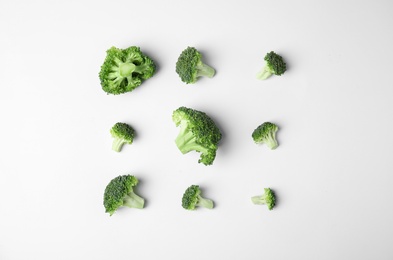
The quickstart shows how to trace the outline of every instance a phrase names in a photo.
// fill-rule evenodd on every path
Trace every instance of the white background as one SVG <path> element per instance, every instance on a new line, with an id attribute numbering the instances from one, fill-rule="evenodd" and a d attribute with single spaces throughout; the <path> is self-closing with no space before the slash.
<path id="1" fill-rule="evenodd" d="M 0 109 L 1 113 L 0 156 L 0 260 L 51 259 L 233 259 L 393 259 L 393 176 L 392 148 L 393 144 L 393 85 L 392 81 L 393 39 L 392 1 L 183 1 L 0 1 Z M 158 69 L 155 75 L 131 93 L 115 96 L 103 93 L 97 74 L 110 46 L 124 48 L 137 45 L 156 62 Z M 178 131 L 171 119 L 172 111 L 181 105 L 207 112 L 217 123 L 224 134 L 214 165 L 208 167 L 197 163 L 198 153 L 181 154 L 174 143 Z M 111 217 L 103 211 L 102 198 L 106 184 L 119 174 L 133 174 L 141 180 L 136 192 L 147 200 L 145 210 L 122 209 Z M 183 84 L 174 70 L 179 53 L 188 46 L 194 46 L 203 53 L 205 62 L 218 71 L 213 79 L 200 79 L 196 85 Z M 200 184 L 206 197 L 215 200 L 215 210 L 186 211 L 181 206 L 181 195 L 190 184 Z M 118 153 L 112 151 L 109 129 L 118 120 L 131 124 L 137 132 L 135 142 Z M 288 64 L 288 72 L 261 82 L 254 78 L 262 67 L 264 55 L 271 50 L 281 54 Z M 264 121 L 275 122 L 280 128 L 277 136 L 280 146 L 275 151 L 253 144 L 251 132 Z M 264 186 L 276 190 L 278 202 L 274 211 L 252 204 L 249 197 L 263 193 Z"/>

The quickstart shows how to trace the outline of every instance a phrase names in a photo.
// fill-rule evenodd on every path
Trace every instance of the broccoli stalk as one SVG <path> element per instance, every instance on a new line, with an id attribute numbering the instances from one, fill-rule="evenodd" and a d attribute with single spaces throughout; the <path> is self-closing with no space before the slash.
<path id="1" fill-rule="evenodd" d="M 271 210 L 274 208 L 275 204 L 275 195 L 273 191 L 269 188 L 264 188 L 264 193 L 263 195 L 255 196 L 251 198 L 252 202 L 257 205 L 267 205 L 268 209 Z"/>
<path id="2" fill-rule="evenodd" d="M 213 209 L 214 207 L 214 202 L 212 200 L 204 198 L 199 195 L 198 198 L 198 204 L 197 202 L 196 206 L 200 206 L 208 209 Z"/>
<path id="3" fill-rule="evenodd" d="M 201 62 L 199 62 L 196 67 L 197 73 L 197 77 L 204 76 L 210 78 L 212 78 L 213 77 L 215 73 L 215 69 L 214 69 L 208 65 L 205 64 Z"/>
<path id="4" fill-rule="evenodd" d="M 123 205 L 131 208 L 135 208 L 142 209 L 144 206 L 144 199 L 136 194 L 132 191 L 130 191 L 123 199 Z"/>
<path id="5" fill-rule="evenodd" d="M 271 70 L 271 68 L 267 66 L 265 66 L 262 70 L 257 73 L 256 78 L 260 80 L 264 80 L 268 78 L 272 75 L 273 75 L 273 70 Z"/>
<path id="6" fill-rule="evenodd" d="M 215 124 L 214 121 L 203 112 L 184 107 L 181 107 L 173 112 L 172 118 L 174 123 L 181 128 L 179 133 L 175 140 L 175 142 L 179 150 L 184 154 L 194 150 L 201 153 L 200 158 L 198 162 L 207 165 L 212 165 L 218 148 L 218 144 L 221 139 L 221 133 L 219 129 Z"/>
<path id="7" fill-rule="evenodd" d="M 179 76 L 184 83 L 191 84 L 196 83 L 198 77 L 204 76 L 210 78 L 214 77 L 215 71 L 212 67 L 207 65 L 202 62 L 202 55 L 198 50 L 193 47 L 188 47 L 181 53 L 176 64 L 176 71 Z"/>
<path id="8" fill-rule="evenodd" d="M 112 149 L 117 152 L 120 152 L 124 144 L 132 144 L 134 137 L 134 129 L 129 125 L 125 123 L 118 122 L 111 128 L 110 132 L 112 136 L 114 139 L 112 145 Z"/>
<path id="9" fill-rule="evenodd" d="M 204 198 L 200 195 L 201 191 L 198 185 L 191 185 L 191 186 L 187 188 L 183 195 L 182 200 L 182 207 L 185 209 L 190 210 L 194 210 L 199 206 L 209 209 L 211 209 L 214 207 L 214 203 L 212 200 Z"/>
<path id="10" fill-rule="evenodd" d="M 259 72 L 257 74 L 256 78 L 260 80 L 264 80 L 268 78 L 273 74 L 279 76 L 283 74 L 286 70 L 286 64 L 281 56 L 272 51 L 268 53 L 267 53 L 264 59 L 266 63 L 264 68 Z"/>
<path id="11" fill-rule="evenodd" d="M 115 152 L 120 152 L 124 144 L 128 142 L 124 139 L 120 138 L 114 138 L 113 142 L 112 143 L 112 150 L 117 151 Z"/>
<path id="12" fill-rule="evenodd" d="M 187 121 L 183 120 L 182 120 L 180 124 L 180 131 L 178 135 L 175 140 L 175 142 L 179 150 L 184 154 L 185 154 L 191 151 L 195 150 L 205 154 L 206 153 L 208 153 L 208 149 L 205 147 L 197 143 L 197 138 L 188 126 L 188 125 Z"/>

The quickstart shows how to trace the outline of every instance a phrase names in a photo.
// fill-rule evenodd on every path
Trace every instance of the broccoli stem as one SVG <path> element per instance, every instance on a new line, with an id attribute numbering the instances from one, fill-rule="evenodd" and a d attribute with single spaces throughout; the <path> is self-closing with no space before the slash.
<path id="1" fill-rule="evenodd" d="M 131 192 L 127 194 L 125 198 L 123 200 L 123 205 L 131 208 L 135 208 L 142 209 L 144 206 L 144 199 L 137 195 L 132 191 Z"/>
<path id="2" fill-rule="evenodd" d="M 268 139 L 267 143 L 266 143 L 269 148 L 273 150 L 277 148 L 278 146 L 277 141 L 273 139 Z"/>
<path id="3" fill-rule="evenodd" d="M 125 77 L 129 76 L 135 71 L 136 67 L 134 64 L 130 63 L 123 63 L 121 64 L 120 64 L 119 68 L 119 72 L 120 76 Z"/>
<path id="4" fill-rule="evenodd" d="M 278 144 L 275 136 L 275 132 L 273 132 L 267 137 L 266 142 L 266 144 L 269 148 L 273 150 L 277 148 L 278 146 Z"/>
<path id="5" fill-rule="evenodd" d="M 126 141 L 123 139 L 119 138 L 115 138 L 113 141 L 112 145 L 112 149 L 117 152 L 120 152 L 122 148 L 122 147 Z"/>
<path id="6" fill-rule="evenodd" d="M 270 77 L 273 73 L 269 68 L 268 66 L 265 66 L 261 71 L 257 73 L 256 78 L 260 80 L 264 80 Z"/>
<path id="7" fill-rule="evenodd" d="M 148 69 L 150 66 L 146 64 L 141 64 L 143 65 L 136 66 L 133 72 L 137 73 L 142 74 L 147 70 L 148 70 Z"/>
<path id="8" fill-rule="evenodd" d="M 194 150 L 204 153 L 207 153 L 208 151 L 206 148 L 201 146 L 202 145 L 197 144 L 195 136 L 189 129 L 184 121 L 181 122 L 180 132 L 175 141 L 176 144 L 179 150 L 184 154 Z"/>
<path id="9" fill-rule="evenodd" d="M 212 78 L 214 76 L 215 72 L 215 70 L 211 67 L 205 64 L 201 63 L 202 64 L 198 64 L 196 68 L 197 70 L 197 77 L 201 76 L 205 76 L 209 78 Z"/>
<path id="10" fill-rule="evenodd" d="M 255 196 L 251 198 L 251 199 L 254 204 L 261 205 L 266 204 L 266 197 L 265 195 L 261 195 L 259 196 Z"/>
<path id="11" fill-rule="evenodd" d="M 214 205 L 213 201 L 209 199 L 206 199 L 202 197 L 199 194 L 198 198 L 198 202 L 197 205 L 200 206 L 204 207 L 208 209 L 213 209 Z"/>
<path id="12" fill-rule="evenodd" d="M 179 149 L 182 153 L 183 154 L 185 154 L 191 151 L 195 150 L 203 153 L 207 153 L 208 150 L 200 145 L 196 143 L 196 139 L 194 135 L 193 135 L 191 131 L 190 131 L 183 134 L 179 134 L 175 141 L 176 144 Z"/>

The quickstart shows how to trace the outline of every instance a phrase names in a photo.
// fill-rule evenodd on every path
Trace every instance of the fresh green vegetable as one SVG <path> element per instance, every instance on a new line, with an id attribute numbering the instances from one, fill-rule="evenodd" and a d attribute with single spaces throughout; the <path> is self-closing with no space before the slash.
<path id="1" fill-rule="evenodd" d="M 201 191 L 198 185 L 192 185 L 186 189 L 182 198 L 182 206 L 184 209 L 191 210 L 195 210 L 197 206 L 201 206 L 211 210 L 214 206 L 214 204 L 212 200 L 203 198 L 200 194 L 201 194 Z"/>
<path id="2" fill-rule="evenodd" d="M 192 84 L 196 82 L 198 77 L 203 76 L 210 78 L 214 77 L 215 71 L 212 67 L 207 65 L 202 62 L 202 56 L 200 52 L 196 48 L 192 47 L 188 47 L 181 53 L 176 64 L 176 72 L 180 77 L 182 81 L 188 84 Z"/>
<path id="3" fill-rule="evenodd" d="M 261 205 L 267 205 L 268 209 L 271 210 L 274 208 L 276 199 L 275 200 L 275 195 L 273 191 L 269 188 L 264 188 L 264 194 L 259 196 L 255 196 L 251 198 L 251 199 L 254 204 Z"/>
<path id="4" fill-rule="evenodd" d="M 183 154 L 185 154 L 193 150 L 202 153 L 198 162 L 207 165 L 212 165 L 216 156 L 216 152 L 218 148 L 218 144 L 221 139 L 222 135 L 219 129 L 211 118 L 204 113 L 196 110 L 184 107 L 180 107 L 173 112 L 172 119 L 176 126 L 180 126 L 180 131 L 175 141 L 176 145 Z"/>
<path id="5" fill-rule="evenodd" d="M 113 47 L 107 50 L 107 55 L 99 73 L 102 89 L 109 94 L 112 94 L 116 95 L 132 91 L 144 81 L 152 77 L 155 71 L 155 64 L 150 58 L 141 52 L 139 47 L 134 46 L 124 49 Z"/>
<path id="6" fill-rule="evenodd" d="M 135 186 L 139 183 L 137 178 L 131 175 L 122 175 L 124 176 L 119 176 L 111 180 L 107 186 L 104 193 L 104 206 L 108 214 L 113 215 L 118 208 L 125 206 L 132 208 L 136 208 L 141 209 L 144 207 L 144 199 L 136 194 L 135 194 L 133 190 Z"/>
<path id="7" fill-rule="evenodd" d="M 259 126 L 253 131 L 252 136 L 253 139 L 255 143 L 259 144 L 264 143 L 272 150 L 277 148 L 278 144 L 276 138 L 276 133 L 278 129 L 277 125 L 274 124 L 269 122 L 265 122 Z"/>
<path id="8" fill-rule="evenodd" d="M 134 129 L 129 125 L 125 123 L 118 122 L 111 128 L 110 132 L 112 136 L 114 139 L 112 145 L 112 149 L 117 152 L 120 152 L 124 144 L 132 144 L 134 137 Z"/>
<path id="9" fill-rule="evenodd" d="M 281 76 L 286 70 L 286 64 L 281 56 L 272 51 L 268 53 L 267 53 L 265 57 L 264 56 L 265 63 L 266 63 L 264 68 L 258 73 L 256 77 L 260 80 L 264 80 L 268 78 L 272 75 L 275 74 L 273 75 Z"/>

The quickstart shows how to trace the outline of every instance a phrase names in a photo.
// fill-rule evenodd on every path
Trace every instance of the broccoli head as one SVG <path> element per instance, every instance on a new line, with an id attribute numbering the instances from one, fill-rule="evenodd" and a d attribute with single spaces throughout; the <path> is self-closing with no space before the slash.
<path id="1" fill-rule="evenodd" d="M 113 215 L 118 208 L 125 206 L 132 208 L 136 208 L 141 209 L 144 207 L 144 199 L 140 197 L 134 193 L 133 189 L 138 183 L 138 179 L 131 175 L 122 175 L 124 176 L 119 176 L 111 180 L 106 187 L 104 194 L 104 206 L 108 214 Z"/>
<path id="2" fill-rule="evenodd" d="M 266 63 L 264 68 L 257 74 L 257 79 L 264 80 L 268 78 L 273 74 L 279 76 L 283 74 L 286 70 L 286 64 L 281 56 L 272 51 L 268 53 L 267 53 L 264 59 Z"/>
<path id="3" fill-rule="evenodd" d="M 261 205 L 267 205 L 268 209 L 271 210 L 274 208 L 276 199 L 275 200 L 275 195 L 273 191 L 269 188 L 264 188 L 264 194 L 259 196 L 255 196 L 251 198 L 251 199 L 254 204 Z"/>
<path id="4" fill-rule="evenodd" d="M 176 72 L 180 77 L 182 81 L 188 84 L 192 84 L 196 82 L 198 77 L 203 76 L 211 78 L 215 75 L 215 70 L 211 67 L 207 65 L 202 62 L 202 55 L 198 50 L 193 47 L 188 47 L 181 53 L 176 64 Z"/>
<path id="5" fill-rule="evenodd" d="M 129 125 L 125 123 L 118 122 L 111 128 L 110 132 L 112 136 L 114 139 L 112 145 L 112 149 L 117 152 L 120 152 L 124 144 L 132 144 L 134 137 L 134 129 Z"/>
<path id="6" fill-rule="evenodd" d="M 107 55 L 99 73 L 102 89 L 109 94 L 113 94 L 116 95 L 132 91 L 142 83 L 142 81 L 151 78 L 155 71 L 155 64 L 150 58 L 142 53 L 139 47 L 133 46 L 125 49 L 121 49 L 113 47 L 107 50 Z"/>
<path id="7" fill-rule="evenodd" d="M 214 206 L 214 204 L 212 200 L 201 197 L 201 191 L 198 185 L 192 185 L 186 189 L 182 198 L 182 207 L 187 210 L 195 210 L 197 206 L 201 206 L 211 210 Z"/>
<path id="8" fill-rule="evenodd" d="M 274 124 L 269 122 L 265 122 L 259 126 L 253 131 L 252 136 L 253 139 L 255 143 L 260 144 L 264 143 L 272 150 L 277 148 L 278 144 L 276 138 L 276 133 L 278 129 L 277 125 Z"/>
<path id="9" fill-rule="evenodd" d="M 218 148 L 218 144 L 221 139 L 222 135 L 219 129 L 211 118 L 209 117 L 203 112 L 184 107 L 180 107 L 173 112 L 172 121 L 181 128 L 175 142 L 180 151 L 184 154 L 194 150 L 201 153 L 200 158 L 198 162 L 207 165 L 212 165 L 216 156 L 216 152 Z"/>

